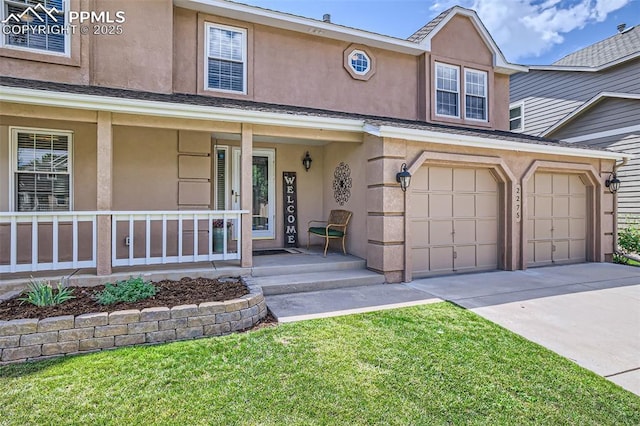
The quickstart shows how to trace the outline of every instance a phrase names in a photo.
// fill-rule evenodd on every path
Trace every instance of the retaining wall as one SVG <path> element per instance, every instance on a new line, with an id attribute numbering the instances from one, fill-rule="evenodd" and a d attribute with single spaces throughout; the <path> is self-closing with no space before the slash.
<path id="1" fill-rule="evenodd" d="M 20 362 L 72 354 L 92 352 L 124 346 L 157 343 L 197 338 L 205 336 L 217 336 L 250 328 L 267 315 L 267 309 L 261 287 L 248 286 L 250 293 L 240 298 L 222 302 L 205 302 L 198 305 L 183 305 L 170 308 L 166 307 L 147 308 L 140 310 L 128 310 L 53 317 L 42 319 L 22 319 L 7 321 L 0 321 L 0 364 Z"/>

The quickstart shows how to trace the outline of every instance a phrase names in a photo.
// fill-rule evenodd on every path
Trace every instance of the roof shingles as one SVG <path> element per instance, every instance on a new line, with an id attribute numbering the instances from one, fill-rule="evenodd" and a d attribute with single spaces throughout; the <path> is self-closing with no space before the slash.
<path id="1" fill-rule="evenodd" d="M 554 66 L 585 67 L 590 67 L 597 68 L 635 54 L 640 53 L 640 24 L 634 27 L 572 53 L 553 63 Z"/>

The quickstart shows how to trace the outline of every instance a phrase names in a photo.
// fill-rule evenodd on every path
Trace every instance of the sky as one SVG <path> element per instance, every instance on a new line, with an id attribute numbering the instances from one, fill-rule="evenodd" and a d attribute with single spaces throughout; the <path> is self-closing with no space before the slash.
<path id="1" fill-rule="evenodd" d="M 616 34 L 618 24 L 626 23 L 628 27 L 640 24 L 640 0 L 235 0 L 244 3 L 321 20 L 324 13 L 329 13 L 334 23 L 405 39 L 448 7 L 459 5 L 476 11 L 509 62 L 528 65 L 547 65 L 575 51 Z"/>

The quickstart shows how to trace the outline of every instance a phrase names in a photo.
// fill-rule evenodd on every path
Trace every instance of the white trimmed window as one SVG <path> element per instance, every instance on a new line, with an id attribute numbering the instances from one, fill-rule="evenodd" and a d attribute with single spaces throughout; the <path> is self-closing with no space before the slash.
<path id="1" fill-rule="evenodd" d="M 367 74 L 370 69 L 370 65 L 371 61 L 367 54 L 361 50 L 353 50 L 349 57 L 349 66 L 355 73 L 359 75 L 363 75 Z"/>
<path id="2" fill-rule="evenodd" d="M 2 21 L 2 34 L 0 46 L 5 47 L 64 55 L 68 55 L 70 48 L 70 35 L 67 27 L 66 16 L 67 1 L 59 0 L 0 0 L 0 21 Z"/>
<path id="3" fill-rule="evenodd" d="M 30 211 L 70 211 L 71 199 L 71 164 L 72 132 L 51 131 L 36 129 L 19 129 L 15 128 L 11 130 L 13 159 L 12 166 L 14 210 L 19 212 Z"/>
<path id="4" fill-rule="evenodd" d="M 459 81 L 459 68 L 454 66 L 440 63 L 436 63 L 436 114 L 440 116 L 460 117 Z"/>
<path id="5" fill-rule="evenodd" d="M 474 120 L 487 121 L 487 72 L 469 69 L 465 69 L 465 118 Z"/>
<path id="6" fill-rule="evenodd" d="M 523 131 L 523 118 L 524 106 L 522 103 L 517 105 L 511 106 L 509 112 L 509 122 L 511 131 Z"/>
<path id="7" fill-rule="evenodd" d="M 205 27 L 206 39 L 205 83 L 206 89 L 237 93 L 246 93 L 246 37 L 247 33 L 245 29 L 231 27 L 215 24 L 207 23 Z"/>

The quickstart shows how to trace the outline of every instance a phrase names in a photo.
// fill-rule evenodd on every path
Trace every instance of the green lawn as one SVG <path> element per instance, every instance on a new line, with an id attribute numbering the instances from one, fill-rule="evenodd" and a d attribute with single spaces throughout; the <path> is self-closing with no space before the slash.
<path id="1" fill-rule="evenodd" d="M 179 424 L 259 424 L 263 425 L 324 424 L 492 424 L 640 425 L 640 399 L 602 378 L 470 312 L 446 303 L 426 306 L 281 325 L 247 333 L 155 346 L 130 348 L 56 360 L 0 367 L 0 424 Z"/>

